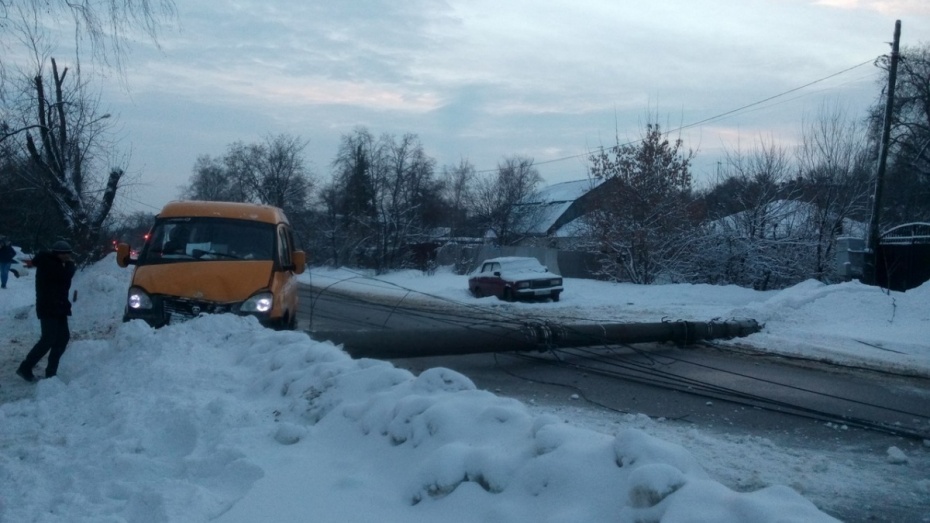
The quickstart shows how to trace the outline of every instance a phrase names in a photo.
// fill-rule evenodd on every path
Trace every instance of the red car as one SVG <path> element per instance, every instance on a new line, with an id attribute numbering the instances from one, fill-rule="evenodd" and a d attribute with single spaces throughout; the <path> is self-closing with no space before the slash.
<path id="1" fill-rule="evenodd" d="M 505 301 L 513 301 L 519 299 L 551 299 L 557 302 L 563 289 L 563 281 L 561 276 L 551 272 L 536 259 L 529 257 L 500 257 L 484 261 L 469 277 L 469 290 L 475 297 L 494 296 Z"/>

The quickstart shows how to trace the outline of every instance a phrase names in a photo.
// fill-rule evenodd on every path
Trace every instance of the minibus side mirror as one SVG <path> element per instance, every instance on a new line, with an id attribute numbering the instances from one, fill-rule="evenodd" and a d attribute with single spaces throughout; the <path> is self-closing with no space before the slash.
<path id="1" fill-rule="evenodd" d="M 130 245 L 126 243 L 118 243 L 116 251 L 116 259 L 118 266 L 124 268 L 129 265 L 133 265 L 137 262 L 131 258 L 130 251 L 131 253 Z"/>
<path id="2" fill-rule="evenodd" d="M 295 274 L 300 274 L 304 272 L 306 267 L 306 252 L 298 250 L 292 253 L 292 260 L 293 264 L 292 269 Z"/>

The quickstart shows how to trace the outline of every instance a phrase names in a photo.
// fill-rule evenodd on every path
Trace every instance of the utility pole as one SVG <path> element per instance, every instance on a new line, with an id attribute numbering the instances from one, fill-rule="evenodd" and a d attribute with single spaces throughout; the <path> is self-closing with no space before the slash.
<path id="1" fill-rule="evenodd" d="M 643 343 L 673 342 L 683 345 L 690 345 L 703 340 L 743 337 L 761 331 L 762 325 L 752 319 L 702 322 L 696 321 L 683 321 L 652 323 L 596 324 L 563 325 L 554 323 L 536 324 L 506 323 L 454 328 L 419 330 L 387 330 L 311 331 L 314 339 L 331 341 L 342 345 L 345 351 L 355 358 L 367 357 L 388 359 L 504 352 L 540 352 L 548 349 Z"/>
<path id="2" fill-rule="evenodd" d="M 876 176 L 875 187 L 872 205 L 872 213 L 869 226 L 867 250 L 867 261 L 864 274 L 873 284 L 878 282 L 878 252 L 880 235 L 879 230 L 883 184 L 886 168 L 894 104 L 896 76 L 899 57 L 899 46 L 901 27 L 901 21 L 896 20 L 889 72 L 889 76 L 879 159 Z"/>

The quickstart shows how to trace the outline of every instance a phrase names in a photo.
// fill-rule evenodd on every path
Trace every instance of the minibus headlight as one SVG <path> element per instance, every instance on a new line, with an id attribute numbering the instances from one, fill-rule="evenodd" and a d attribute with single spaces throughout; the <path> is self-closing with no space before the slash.
<path id="1" fill-rule="evenodd" d="M 241 312 L 262 313 L 267 313 L 272 309 L 273 303 L 273 295 L 269 292 L 261 292 L 250 297 L 245 302 L 244 301 L 240 310 Z"/>
<path id="2" fill-rule="evenodd" d="M 141 287 L 130 287 L 127 298 L 127 304 L 130 309 L 135 310 L 150 310 L 153 306 L 152 301 L 149 295 Z"/>

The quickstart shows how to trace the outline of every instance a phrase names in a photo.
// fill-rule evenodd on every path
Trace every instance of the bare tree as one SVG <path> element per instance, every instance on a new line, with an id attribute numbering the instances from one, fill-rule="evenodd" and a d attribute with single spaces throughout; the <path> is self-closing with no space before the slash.
<path id="1" fill-rule="evenodd" d="M 76 57 L 81 54 L 82 47 L 86 44 L 91 55 L 120 69 L 126 54 L 125 43 L 133 38 L 135 31 L 140 30 L 157 43 L 158 32 L 161 27 L 174 21 L 177 12 L 172 0 L 0 0 L 0 31 L 7 32 L 30 30 L 27 26 L 38 21 L 47 26 L 57 23 L 66 23 L 74 27 L 70 34 L 77 46 Z M 10 42 L 0 38 L 0 72 L 12 64 L 2 58 L 10 49 Z"/>
<path id="2" fill-rule="evenodd" d="M 313 179 L 302 154 L 308 144 L 297 137 L 280 134 L 276 136 L 267 138 L 261 149 L 258 179 L 254 181 L 254 190 L 259 200 L 263 203 L 279 207 L 289 212 L 296 212 L 306 208 L 308 196 L 313 184 Z"/>
<path id="3" fill-rule="evenodd" d="M 406 134 L 397 140 L 388 135 L 382 136 L 383 152 L 383 164 L 373 170 L 379 244 L 375 269 L 383 270 L 400 267 L 406 252 L 405 245 L 423 238 L 427 224 L 424 213 L 427 208 L 427 198 L 432 189 L 435 161 L 425 154 L 422 144 L 416 135 Z"/>
<path id="4" fill-rule="evenodd" d="M 353 132 L 342 137 L 337 154 L 332 164 L 333 171 L 332 182 L 324 188 L 320 196 L 324 206 L 323 234 L 326 238 L 329 262 L 333 264 L 358 263 L 368 257 L 367 253 L 373 249 L 376 225 L 376 209 L 373 170 L 380 163 L 381 147 L 367 129 L 357 128 Z"/>
<path id="5" fill-rule="evenodd" d="M 48 79 L 40 72 L 30 80 L 22 97 L 19 128 L 5 134 L 4 139 L 23 139 L 22 143 L 29 166 L 20 172 L 54 202 L 54 207 L 65 228 L 65 234 L 70 237 L 81 253 L 90 258 L 100 254 L 100 232 L 108 217 L 124 173 L 122 167 L 111 167 L 107 176 L 102 181 L 97 173 L 109 159 L 108 144 L 105 139 L 110 114 L 99 114 L 99 100 L 91 96 L 77 72 L 69 77 L 69 67 L 59 68 L 55 59 L 51 59 L 51 69 Z"/>
<path id="6" fill-rule="evenodd" d="M 190 185 L 182 188 L 182 196 L 194 199 L 234 201 L 260 203 L 280 207 L 290 214 L 297 214 L 305 209 L 313 180 L 302 154 L 307 144 L 298 137 L 282 134 L 267 137 L 264 142 L 249 144 L 238 142 L 231 144 L 222 158 L 213 160 L 208 156 L 202 156 L 197 159 L 191 179 Z"/>
<path id="7" fill-rule="evenodd" d="M 229 180 L 230 196 L 232 201 L 260 203 L 257 197 L 255 187 L 261 177 L 260 169 L 263 155 L 262 146 L 259 142 L 247 144 L 239 140 L 229 145 L 222 159 L 226 176 Z"/>
<path id="8" fill-rule="evenodd" d="M 59 236 L 69 236 L 86 260 L 102 254 L 105 243 L 100 241 L 101 231 L 109 217 L 113 202 L 124 176 L 124 168 L 112 160 L 111 144 L 107 142 L 108 115 L 99 110 L 99 96 L 90 93 L 87 68 L 82 75 L 81 58 L 86 53 L 120 72 L 128 34 L 140 29 L 155 40 L 158 27 L 174 18 L 174 3 L 170 0 L 0 0 L 0 74 L 0 142 L 18 145 L 10 157 L 17 161 L 15 173 L 24 184 L 20 196 L 28 197 L 30 213 L 42 209 L 41 220 L 31 220 L 32 245 L 37 248 Z M 67 42 L 73 45 L 71 67 L 60 68 L 51 57 L 62 32 L 54 32 L 66 28 Z M 24 84 L 18 83 L 19 71 L 30 71 Z"/>
<path id="9" fill-rule="evenodd" d="M 325 207 L 324 233 L 329 240 L 328 250 L 333 263 L 352 263 L 382 271 L 401 267 L 409 262 L 412 246 L 423 241 L 428 235 L 429 228 L 435 225 L 439 208 L 438 199 L 439 187 L 434 178 L 435 161 L 425 153 L 424 147 L 416 135 L 406 134 L 398 138 L 386 133 L 376 140 L 366 128 L 359 128 L 343 137 L 333 167 L 333 180 L 320 195 Z"/>
<path id="10" fill-rule="evenodd" d="M 339 211 L 340 205 L 340 194 L 334 181 L 322 186 L 319 193 L 319 200 L 322 209 L 319 218 L 318 234 L 308 240 L 312 243 L 307 247 L 312 251 L 318 253 L 319 261 L 330 266 L 338 266 L 345 263 L 345 253 L 343 249 L 345 243 L 342 229 L 343 221 L 342 216 Z"/>
<path id="11" fill-rule="evenodd" d="M 846 111 L 838 107 L 822 106 L 814 119 L 803 123 L 802 142 L 798 151 L 798 161 L 800 176 L 798 180 L 803 200 L 811 205 L 812 212 L 810 217 L 811 239 L 815 247 L 815 255 L 809 268 L 811 277 L 824 281 L 831 281 L 835 267 L 833 262 L 835 245 L 837 236 L 853 233 L 864 236 L 864 231 L 850 231 L 849 226 L 854 221 L 865 222 L 868 213 L 871 161 L 867 154 L 867 143 L 863 127 L 848 117 Z"/>
<path id="12" fill-rule="evenodd" d="M 66 235 L 67 231 L 59 215 L 57 207 L 51 197 L 42 187 L 31 166 L 21 140 L 9 139 L 0 143 L 0 209 L 3 209 L 2 233 L 10 237 L 14 243 L 29 252 L 34 252 L 37 248 L 48 244 L 49 239 Z"/>
<path id="13" fill-rule="evenodd" d="M 795 167 L 786 148 L 760 140 L 759 144 L 746 152 L 739 148 L 728 152 L 722 178 L 704 201 L 712 202 L 708 210 L 709 220 L 693 234 L 700 247 L 693 250 L 695 282 L 725 283 L 747 286 L 762 290 L 796 282 L 805 263 L 800 262 L 812 252 L 807 236 L 807 220 L 803 217 L 807 209 L 799 209 L 800 191 L 789 187 L 788 183 L 794 173 Z"/>
<path id="14" fill-rule="evenodd" d="M 494 235 L 499 245 L 513 245 L 525 237 L 526 227 L 531 220 L 528 216 L 536 211 L 536 207 L 526 204 L 533 201 L 539 185 L 543 180 L 537 169 L 533 165 L 533 159 L 519 156 L 504 158 L 498 165 L 496 173 L 490 177 L 479 178 L 475 185 L 472 212 L 483 226 Z"/>
<path id="15" fill-rule="evenodd" d="M 892 121 L 889 163 L 885 184 L 883 208 L 881 215 L 888 223 L 883 228 L 915 221 L 926 221 L 930 213 L 930 43 L 915 47 L 905 47 L 901 49 L 897 75 Z M 873 144 L 879 144 L 884 116 L 885 103 L 883 98 L 871 108 L 869 137 Z M 882 87 L 887 86 L 888 56 L 883 56 L 878 64 L 885 70 L 885 75 L 880 81 Z"/>
<path id="16" fill-rule="evenodd" d="M 452 166 L 444 166 L 441 178 L 441 196 L 446 204 L 446 218 L 453 236 L 459 235 L 462 224 L 466 222 L 468 215 L 468 210 L 473 196 L 476 177 L 475 168 L 468 160 L 462 159 L 458 165 Z"/>
<path id="17" fill-rule="evenodd" d="M 697 236 L 701 244 L 694 257 L 699 281 L 740 284 L 762 290 L 788 286 L 810 278 L 831 281 L 833 277 L 836 238 L 840 235 L 863 235 L 862 226 L 867 213 L 870 161 L 867 156 L 862 128 L 836 107 L 822 106 L 816 117 L 803 123 L 801 143 L 792 158 L 786 149 L 762 142 L 744 155 L 740 150 L 728 153 L 724 179 L 703 199 L 711 204 L 708 209 L 710 218 Z"/>
<path id="18" fill-rule="evenodd" d="M 196 160 L 190 180 L 190 184 L 181 188 L 181 198 L 194 200 L 217 201 L 244 201 L 244 198 L 237 198 L 237 194 L 233 188 L 233 180 L 228 176 L 221 158 L 213 158 L 208 155 L 201 155 Z"/>

